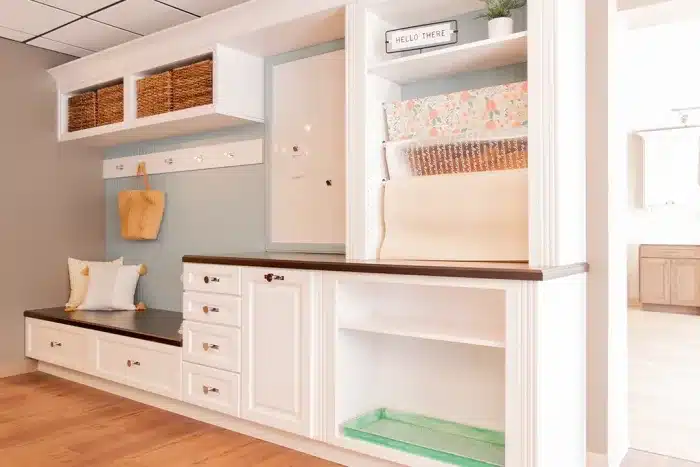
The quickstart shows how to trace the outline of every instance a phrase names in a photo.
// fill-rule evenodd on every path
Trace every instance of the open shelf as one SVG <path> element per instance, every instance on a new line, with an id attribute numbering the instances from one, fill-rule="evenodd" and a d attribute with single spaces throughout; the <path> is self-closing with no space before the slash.
<path id="1" fill-rule="evenodd" d="M 343 424 L 343 434 L 347 437 L 353 438 L 424 457 L 456 465 L 471 467 L 503 467 L 505 463 L 505 439 L 503 433 L 410 413 L 390 410 L 383 408 L 371 411 Z"/>
<path id="2" fill-rule="evenodd" d="M 454 46 L 420 54 L 384 61 L 368 67 L 370 72 L 398 84 L 405 84 L 427 79 L 453 75 L 464 72 L 495 68 L 527 61 L 527 32 L 519 32 L 504 38 L 490 39 Z"/>
<path id="3" fill-rule="evenodd" d="M 447 324 L 444 329 L 437 329 L 434 327 L 427 327 L 423 321 L 417 320 L 402 320 L 398 323 L 396 320 L 379 318 L 363 322 L 342 321 L 339 326 L 342 329 L 368 332 L 373 333 L 399 336 L 412 338 L 432 340 L 467 344 L 486 347 L 501 348 L 505 348 L 505 341 L 495 336 L 491 340 L 487 337 L 473 337 L 462 335 L 456 335 L 453 328 Z"/>
<path id="4" fill-rule="evenodd" d="M 211 104 L 137 119 L 131 119 L 125 122 L 82 130 L 74 132 L 66 132 L 60 135 L 60 141 L 64 142 L 85 139 L 88 144 L 95 146 L 109 146 L 138 141 L 162 138 L 171 136 L 191 134 L 219 129 L 225 127 L 257 122 L 261 120 L 250 120 L 220 112 L 215 104 Z"/>
<path id="5" fill-rule="evenodd" d="M 110 146 L 138 141 L 149 140 L 216 130 L 222 128 L 251 123 L 261 123 L 264 119 L 264 63 L 262 58 L 217 44 L 212 51 L 124 76 L 124 121 L 118 123 L 71 132 L 68 131 L 67 114 L 67 104 L 69 96 L 85 91 L 81 89 L 60 96 L 59 125 L 58 137 L 60 142 L 79 141 L 91 146 Z M 213 59 L 212 82 L 212 104 L 204 105 L 143 117 L 137 119 L 137 80 L 143 77 L 199 61 L 203 59 Z"/>
<path id="6" fill-rule="evenodd" d="M 502 290 L 473 287 L 446 287 L 442 286 L 390 283 L 376 283 L 369 281 L 347 281 L 338 284 L 338 328 L 342 330 L 361 331 L 381 335 L 386 335 L 495 348 L 505 348 L 505 312 L 507 304 L 505 294 Z"/>

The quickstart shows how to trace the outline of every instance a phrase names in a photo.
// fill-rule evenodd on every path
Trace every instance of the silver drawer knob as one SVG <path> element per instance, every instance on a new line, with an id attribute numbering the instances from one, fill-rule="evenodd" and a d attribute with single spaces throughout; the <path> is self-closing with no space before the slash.
<path id="1" fill-rule="evenodd" d="M 206 351 L 213 350 L 217 350 L 219 349 L 219 345 L 215 344 L 203 343 L 202 346 L 205 352 Z"/>

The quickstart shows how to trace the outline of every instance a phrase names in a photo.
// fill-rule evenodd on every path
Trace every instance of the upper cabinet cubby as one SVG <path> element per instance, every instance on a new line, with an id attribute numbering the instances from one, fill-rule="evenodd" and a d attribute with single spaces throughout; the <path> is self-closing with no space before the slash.
<path id="1" fill-rule="evenodd" d="M 105 146 L 213 130 L 224 127 L 264 121 L 264 65 L 263 58 L 218 44 L 207 53 L 176 62 L 165 64 L 118 78 L 114 81 L 59 94 L 59 142 L 81 140 L 90 145 Z M 99 124 L 99 104 L 102 90 L 112 90 L 115 83 L 123 84 L 121 97 L 122 109 L 121 119 L 106 120 L 108 124 Z M 96 97 L 96 124 L 84 123 L 81 113 L 77 119 L 74 114 L 83 107 L 91 105 L 93 93 Z M 109 103 L 114 106 L 114 98 Z"/>

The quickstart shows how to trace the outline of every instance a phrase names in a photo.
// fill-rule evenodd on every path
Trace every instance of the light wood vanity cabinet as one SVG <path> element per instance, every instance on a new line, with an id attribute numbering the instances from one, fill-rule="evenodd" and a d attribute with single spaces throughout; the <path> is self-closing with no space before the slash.
<path id="1" fill-rule="evenodd" d="M 700 247 L 691 246 L 641 245 L 640 250 L 640 296 L 642 304 L 665 305 L 688 307 L 700 307 Z"/>

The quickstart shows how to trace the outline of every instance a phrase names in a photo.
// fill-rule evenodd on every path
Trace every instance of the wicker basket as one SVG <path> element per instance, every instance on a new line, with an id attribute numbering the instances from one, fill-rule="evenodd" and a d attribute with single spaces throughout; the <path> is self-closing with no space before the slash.
<path id="1" fill-rule="evenodd" d="M 122 83 L 97 90 L 97 124 L 98 126 L 121 122 L 124 120 L 124 88 Z"/>
<path id="2" fill-rule="evenodd" d="M 460 173 L 522 169 L 528 167 L 528 141 L 526 137 L 512 139 L 487 141 L 468 141 L 412 147 L 406 151 L 410 171 L 413 176 L 421 176 Z"/>
<path id="3" fill-rule="evenodd" d="M 189 65 L 177 68 L 173 70 L 173 110 L 179 110 L 213 103 L 213 60 L 206 60 Z"/>
<path id="4" fill-rule="evenodd" d="M 92 91 L 70 97 L 68 100 L 68 131 L 72 132 L 95 127 L 96 125 L 96 93 Z"/>
<path id="5" fill-rule="evenodd" d="M 173 110 L 172 101 L 172 71 L 166 71 L 166 72 L 150 76 L 137 81 L 137 118 L 140 118 L 165 113 Z"/>

